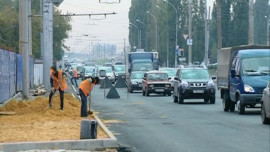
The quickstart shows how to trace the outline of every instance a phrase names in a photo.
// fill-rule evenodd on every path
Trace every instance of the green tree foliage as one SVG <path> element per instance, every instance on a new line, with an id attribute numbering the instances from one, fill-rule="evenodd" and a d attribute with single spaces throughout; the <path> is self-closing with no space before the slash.
<path id="1" fill-rule="evenodd" d="M 162 65 L 166 65 L 167 55 L 167 51 L 169 58 L 169 66 L 174 66 L 175 36 L 175 11 L 173 7 L 162 0 L 137 0 L 132 2 L 129 14 L 129 18 L 131 22 L 136 24 L 142 32 L 143 38 L 142 42 L 144 42 L 145 35 L 144 28 L 141 24 L 135 22 L 137 18 L 147 24 L 148 34 L 148 41 L 147 45 L 150 46 L 145 50 L 150 51 L 155 47 L 155 23 L 152 17 L 147 15 L 146 11 L 150 11 L 156 18 L 158 23 L 158 49 L 160 61 Z M 220 0 L 221 9 L 222 47 L 228 47 L 248 44 L 249 8 L 249 0 Z M 204 59 L 205 43 L 205 33 L 204 28 L 205 24 L 204 20 L 205 8 L 205 0 L 192 0 L 192 37 L 193 41 L 192 50 L 192 61 L 201 61 Z M 256 0 L 254 5 L 255 23 L 255 44 L 266 44 L 266 18 L 263 16 L 270 16 L 270 11 L 269 0 Z M 185 50 L 184 53 L 187 60 L 188 57 L 188 48 L 186 41 L 183 37 L 183 34 L 188 34 L 188 0 L 166 0 L 170 3 L 177 9 L 178 27 L 178 45 Z M 210 62 L 217 62 L 217 28 L 216 3 L 214 2 L 210 21 L 209 22 L 210 26 L 209 53 Z M 137 29 L 131 26 L 129 36 L 131 46 L 137 45 Z M 144 49 L 146 46 L 142 43 Z M 156 7 L 157 4 L 159 8 Z"/>
<path id="2" fill-rule="evenodd" d="M 267 21 L 267 17 L 269 17 L 270 19 L 270 9 L 269 0 L 256 0 L 255 4 L 254 5 L 254 28 L 255 26 L 254 33 L 254 42 L 257 44 L 262 44 L 266 45 Z"/>
<path id="3" fill-rule="evenodd" d="M 19 0 L 0 0 L 0 37 L 0 47 L 4 48 L 8 50 L 12 50 L 19 53 Z M 68 33 L 71 29 L 70 21 L 70 17 L 58 16 L 54 18 L 54 28 L 53 26 L 54 35 L 53 39 L 54 43 L 53 47 L 54 51 L 54 59 L 59 60 L 63 57 L 63 50 L 68 48 L 63 43 L 64 39 L 68 38 Z M 32 55 L 36 58 L 41 58 L 40 39 L 40 32 L 42 32 L 42 17 L 32 17 Z M 32 0 L 32 15 L 40 15 L 40 1 Z M 56 9 L 54 11 L 54 15 L 59 15 L 61 12 Z"/>

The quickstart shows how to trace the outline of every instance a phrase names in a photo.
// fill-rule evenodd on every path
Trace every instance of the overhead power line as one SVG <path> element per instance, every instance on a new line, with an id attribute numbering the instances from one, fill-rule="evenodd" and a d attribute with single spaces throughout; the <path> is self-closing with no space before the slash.
<path id="1" fill-rule="evenodd" d="M 114 15 L 118 13 L 113 12 L 111 13 L 96 13 L 82 14 L 74 14 L 76 13 L 71 14 L 67 14 L 53 15 L 54 16 L 99 16 L 104 15 L 106 19 L 107 14 L 108 15 Z M 30 15 L 30 17 L 42 17 L 42 15 Z"/>

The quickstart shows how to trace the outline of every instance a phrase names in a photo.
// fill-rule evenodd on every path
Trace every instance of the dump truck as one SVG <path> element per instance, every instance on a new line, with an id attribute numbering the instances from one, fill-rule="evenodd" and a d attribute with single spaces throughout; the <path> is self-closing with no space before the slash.
<path id="1" fill-rule="evenodd" d="M 217 73 L 217 87 L 220 91 L 220 95 L 222 99 L 223 105 L 223 109 L 225 112 L 230 111 L 234 112 L 237 104 L 239 110 L 239 114 L 245 114 L 245 108 L 254 108 L 258 107 L 261 103 L 261 99 L 263 91 L 267 84 L 270 80 L 270 46 L 250 45 L 245 46 L 240 46 L 224 48 L 221 49 L 218 56 Z"/>

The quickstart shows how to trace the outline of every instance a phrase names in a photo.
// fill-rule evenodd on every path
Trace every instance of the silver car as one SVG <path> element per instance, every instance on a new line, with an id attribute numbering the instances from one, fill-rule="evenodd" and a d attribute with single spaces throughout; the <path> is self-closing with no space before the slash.
<path id="1" fill-rule="evenodd" d="M 262 123 L 265 124 L 270 124 L 270 81 L 267 86 L 263 91 L 262 102 L 261 109 L 261 113 Z"/>

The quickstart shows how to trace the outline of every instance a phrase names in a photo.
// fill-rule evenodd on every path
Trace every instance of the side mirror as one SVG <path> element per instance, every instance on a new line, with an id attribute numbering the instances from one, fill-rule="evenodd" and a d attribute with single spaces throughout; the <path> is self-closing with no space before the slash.
<path id="1" fill-rule="evenodd" d="M 234 79 L 235 75 L 235 69 L 231 69 L 231 75 Z"/>
<path id="2" fill-rule="evenodd" d="M 178 77 L 175 77 L 174 80 L 179 80 Z"/>
<path id="3" fill-rule="evenodd" d="M 171 80 L 173 78 L 169 77 L 168 80 Z"/>
<path id="4" fill-rule="evenodd" d="M 212 76 L 212 80 L 216 80 L 216 76 Z"/>

